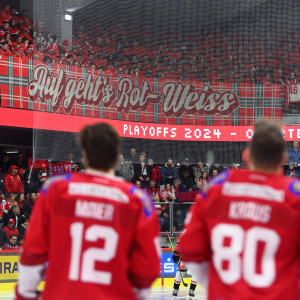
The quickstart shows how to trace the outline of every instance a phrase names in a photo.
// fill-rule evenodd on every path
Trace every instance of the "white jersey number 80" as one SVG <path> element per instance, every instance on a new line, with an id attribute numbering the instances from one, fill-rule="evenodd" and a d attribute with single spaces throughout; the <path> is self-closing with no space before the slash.
<path id="1" fill-rule="evenodd" d="M 233 284 L 243 278 L 250 286 L 258 288 L 267 288 L 274 282 L 276 275 L 275 256 L 280 243 L 280 236 L 273 230 L 260 227 L 253 227 L 246 231 L 240 225 L 226 224 L 219 224 L 212 229 L 212 239 L 213 263 L 222 281 L 226 284 Z M 264 250 L 260 261 L 261 267 L 261 272 L 257 274 L 256 269 L 258 257 L 257 258 L 258 243 L 261 242 L 264 244 Z M 228 267 L 225 271 L 221 266 L 224 261 L 228 261 Z M 229 246 L 224 246 L 225 237 L 231 240 Z M 243 258 L 240 256 L 243 252 Z"/>

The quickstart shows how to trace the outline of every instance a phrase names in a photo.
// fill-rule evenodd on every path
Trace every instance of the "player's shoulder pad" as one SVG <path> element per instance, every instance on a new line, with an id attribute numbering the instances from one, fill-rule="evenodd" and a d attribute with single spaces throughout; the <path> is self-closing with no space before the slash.
<path id="1" fill-rule="evenodd" d="M 300 180 L 295 179 L 293 180 L 289 183 L 288 190 L 293 194 L 297 196 L 300 196 Z"/>
<path id="2" fill-rule="evenodd" d="M 225 182 L 228 180 L 230 174 L 230 170 L 226 170 L 221 173 L 217 175 L 217 176 L 210 180 L 206 186 L 203 191 L 201 191 L 200 195 L 204 198 L 206 198 L 208 193 L 214 186 L 223 184 Z"/>
<path id="3" fill-rule="evenodd" d="M 54 183 L 61 181 L 69 181 L 71 179 L 72 175 L 71 173 L 67 173 L 69 174 L 54 176 L 46 180 L 42 186 L 41 191 L 43 194 L 47 194 L 47 193 L 52 185 L 53 186 Z"/>
<path id="4" fill-rule="evenodd" d="M 135 196 L 140 200 L 143 205 L 144 209 L 144 212 L 147 217 L 150 217 L 154 212 L 154 205 L 152 199 L 144 192 L 139 188 L 135 186 L 132 186 L 130 189 L 130 194 L 131 194 Z"/>

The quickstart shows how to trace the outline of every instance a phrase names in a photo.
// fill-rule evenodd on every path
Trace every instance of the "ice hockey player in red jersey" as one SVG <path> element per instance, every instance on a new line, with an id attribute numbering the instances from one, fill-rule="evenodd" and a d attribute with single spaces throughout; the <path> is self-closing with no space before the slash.
<path id="1" fill-rule="evenodd" d="M 177 244 L 172 257 L 173 260 L 178 266 L 174 281 L 173 288 L 173 296 L 176 297 L 178 296 L 180 285 L 183 278 L 186 274 L 190 275 L 184 263 L 181 259 L 180 254 L 181 250 L 180 241 L 180 235 L 177 240 Z M 189 298 L 192 299 L 195 295 L 195 291 L 197 284 L 197 283 L 192 276 L 189 291 Z"/>
<path id="2" fill-rule="evenodd" d="M 83 173 L 77 173 L 56 177 L 44 183 L 39 197 L 36 202 L 23 245 L 24 249 L 20 259 L 19 272 L 19 282 L 16 288 L 16 300 L 38 299 L 37 287 L 42 278 L 45 262 L 48 262 L 45 288 L 42 296 L 42 300 L 76 300 L 91 299 L 96 300 L 145 299 L 148 294 L 150 286 L 159 274 L 160 266 L 159 223 L 151 199 L 140 190 L 131 184 L 114 176 L 114 168 L 119 156 L 120 137 L 110 125 L 103 123 L 98 123 L 84 127 L 79 134 L 79 141 L 83 151 L 83 157 L 88 169 Z"/>
<path id="3" fill-rule="evenodd" d="M 249 170 L 232 170 L 224 172 L 214 179 L 206 191 L 193 206 L 186 222 L 186 230 L 181 237 L 181 256 L 198 282 L 205 281 L 208 274 L 208 300 L 279 300 L 283 299 L 296 300 L 300 299 L 297 281 L 300 253 L 300 180 L 282 176 L 281 165 L 287 160 L 286 147 L 280 126 L 267 121 L 262 121 L 256 124 L 253 138 L 249 146 L 248 154 Z M 202 269 L 208 263 L 208 271 L 204 273 Z"/>

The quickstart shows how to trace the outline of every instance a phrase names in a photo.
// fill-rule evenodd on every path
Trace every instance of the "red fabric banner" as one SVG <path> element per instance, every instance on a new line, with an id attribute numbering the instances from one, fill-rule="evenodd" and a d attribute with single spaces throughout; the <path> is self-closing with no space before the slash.
<path id="1" fill-rule="evenodd" d="M 266 117 L 278 120 L 282 119 L 282 105 L 284 100 L 281 94 L 281 85 L 261 85 L 212 82 L 209 84 L 193 80 L 187 81 L 146 78 L 110 72 L 100 74 L 94 70 L 57 64 L 51 66 L 51 70 L 45 65 L 29 60 L 23 60 L 13 57 L 13 63 L 6 58 L 2 59 L 0 65 L 0 77 L 1 107 L 26 109 L 38 111 L 51 112 L 64 115 L 70 115 L 127 121 L 146 122 L 165 124 L 232 126 L 240 125 L 251 126 L 257 118 Z M 14 80 L 10 80 L 9 74 L 13 74 Z"/>

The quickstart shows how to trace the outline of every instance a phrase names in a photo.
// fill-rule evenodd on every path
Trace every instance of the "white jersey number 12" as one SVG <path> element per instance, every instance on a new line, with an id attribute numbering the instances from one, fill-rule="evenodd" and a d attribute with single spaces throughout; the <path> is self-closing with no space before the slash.
<path id="1" fill-rule="evenodd" d="M 112 281 L 112 274 L 111 272 L 95 270 L 94 266 L 96 261 L 108 263 L 115 257 L 119 238 L 118 234 L 112 227 L 97 225 L 93 225 L 87 228 L 84 233 L 84 224 L 80 222 L 71 223 L 70 229 L 70 233 L 72 240 L 71 259 L 69 273 L 69 279 L 75 281 L 79 281 L 79 273 L 81 282 L 93 283 L 106 285 L 110 285 Z M 100 239 L 104 240 L 104 248 L 91 247 L 87 249 L 82 253 L 82 245 L 84 241 L 92 242 L 96 242 Z"/>

